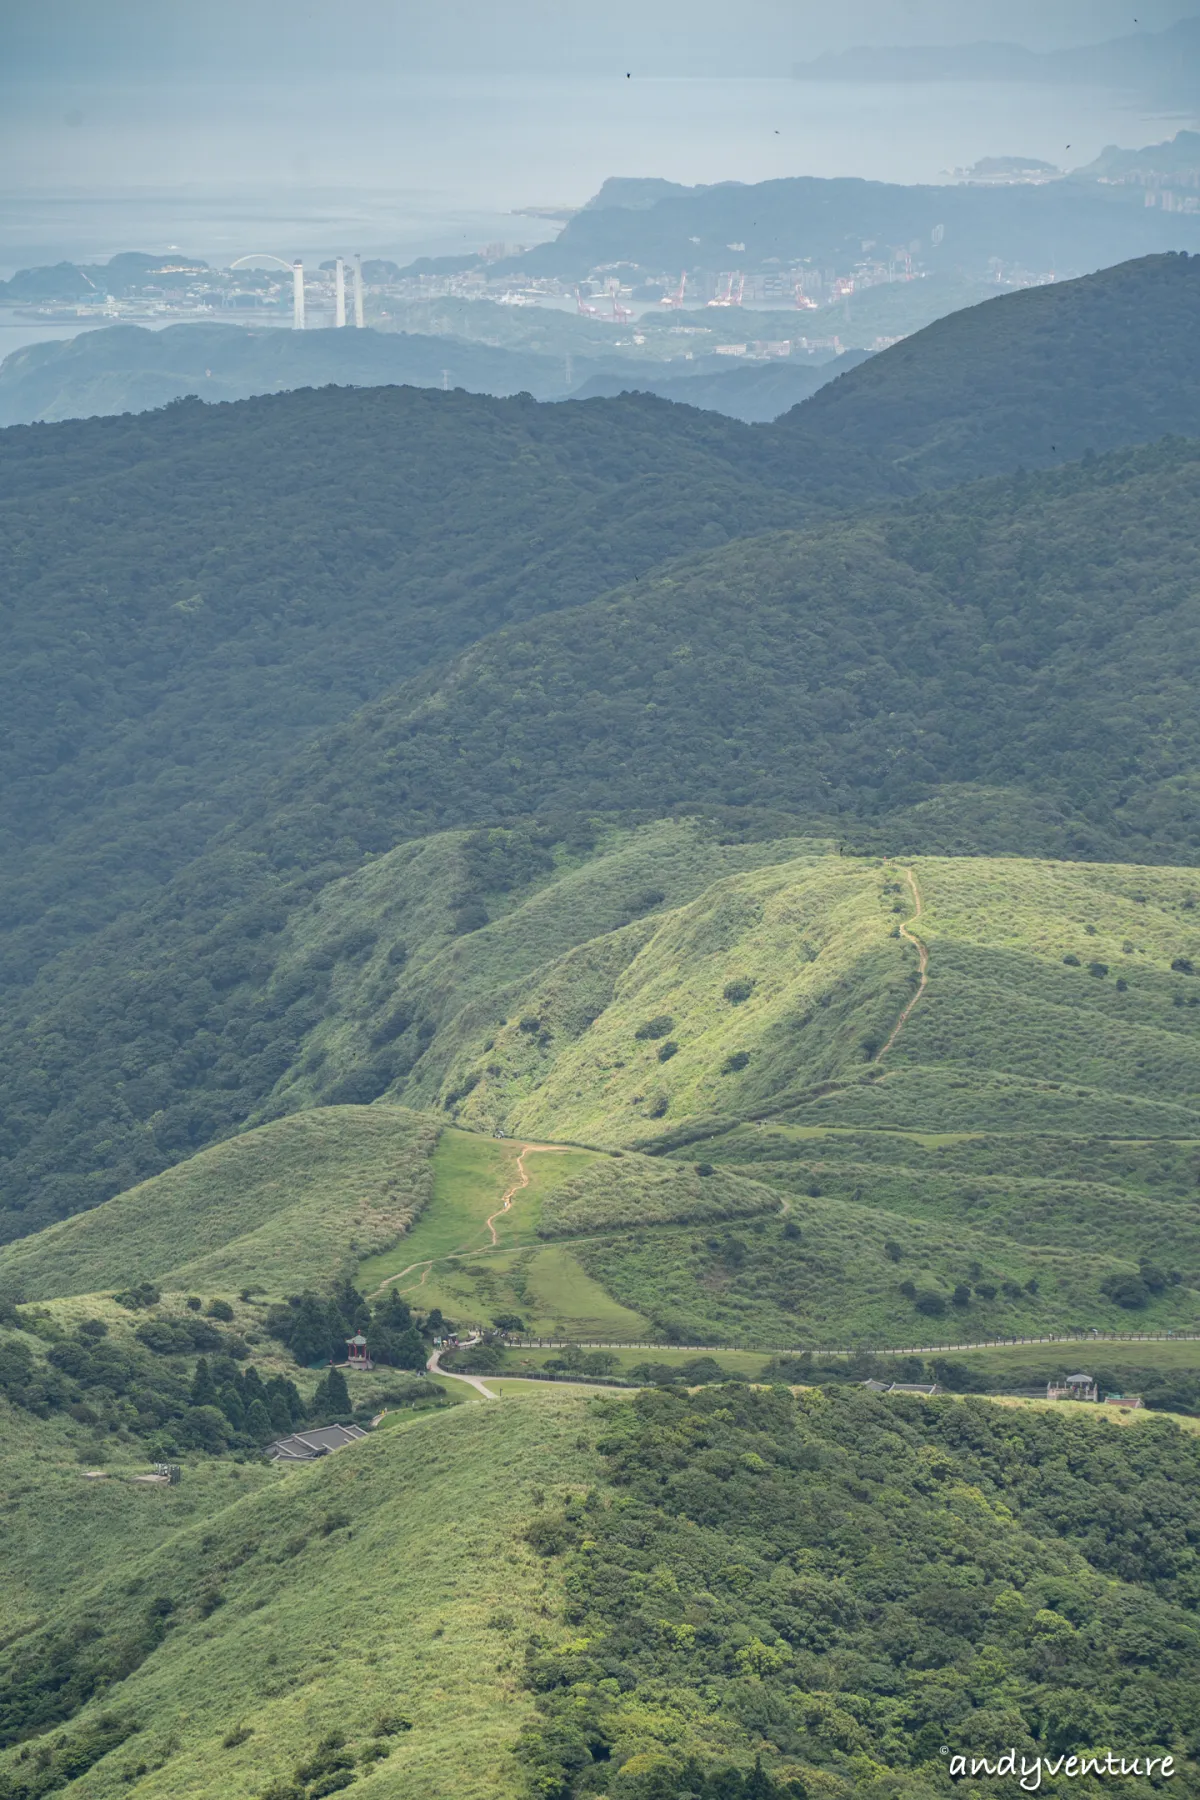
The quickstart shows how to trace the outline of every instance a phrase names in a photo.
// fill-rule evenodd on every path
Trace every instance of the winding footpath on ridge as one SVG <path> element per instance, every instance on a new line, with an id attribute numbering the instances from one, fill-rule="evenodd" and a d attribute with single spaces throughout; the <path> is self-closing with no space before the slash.
<path id="1" fill-rule="evenodd" d="M 493 1245 L 497 1245 L 498 1239 L 494 1221 L 510 1210 L 516 1194 L 529 1185 L 530 1178 L 523 1161 L 527 1155 L 538 1153 L 564 1153 L 566 1147 L 542 1144 L 524 1144 L 515 1163 L 520 1178 L 503 1195 L 501 1206 L 485 1220 Z"/>
<path id="2" fill-rule="evenodd" d="M 920 978 L 918 988 L 903 1010 L 889 1038 L 877 1054 L 875 1062 L 882 1062 L 898 1039 L 912 1013 L 924 994 L 927 986 L 928 950 L 921 938 L 909 928 L 921 918 L 923 911 L 922 897 L 912 867 L 905 869 L 905 875 L 913 895 L 915 909 L 910 918 L 899 926 L 900 936 L 915 947 L 918 953 Z"/>
<path id="3" fill-rule="evenodd" d="M 516 1168 L 519 1178 L 505 1191 L 500 1205 L 485 1221 L 493 1247 L 499 1242 L 495 1221 L 511 1210 L 515 1196 L 529 1185 L 530 1178 L 525 1165 L 526 1156 L 537 1153 L 565 1153 L 566 1146 L 528 1143 L 523 1144 L 516 1161 Z M 441 1368 L 444 1346 L 438 1346 L 432 1352 L 426 1364 L 427 1372 L 444 1378 L 463 1382 L 475 1389 L 484 1400 L 495 1400 L 499 1398 L 479 1376 Z M 408 1267 L 396 1280 L 422 1265 L 425 1269 L 421 1279 L 423 1285 L 432 1263 L 432 1259 L 424 1264 L 416 1263 Z M 477 1333 L 459 1348 L 467 1348 L 479 1341 Z"/>
<path id="4" fill-rule="evenodd" d="M 524 1163 L 525 1156 L 536 1153 L 565 1153 L 567 1146 L 527 1143 L 522 1146 L 515 1163 L 520 1177 L 504 1194 L 500 1206 L 484 1221 L 493 1247 L 498 1244 L 498 1236 L 494 1222 L 511 1209 L 515 1196 L 529 1185 L 530 1178 Z M 469 1246 L 459 1250 L 446 1253 L 444 1257 L 431 1258 L 418 1260 L 386 1278 L 374 1292 L 381 1293 L 385 1287 L 397 1284 L 418 1269 L 422 1271 L 418 1286 L 424 1286 L 435 1261 L 452 1259 L 471 1253 Z"/>

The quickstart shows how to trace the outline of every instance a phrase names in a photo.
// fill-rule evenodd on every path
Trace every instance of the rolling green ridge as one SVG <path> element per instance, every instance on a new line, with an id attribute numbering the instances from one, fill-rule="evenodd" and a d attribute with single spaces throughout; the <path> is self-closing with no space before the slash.
<path id="1" fill-rule="evenodd" d="M 318 979 L 322 1010 L 257 1111 L 268 1122 L 99 1207 L 0 1251 L 0 1282 L 31 1299 L 150 1276 L 172 1287 L 229 1292 L 250 1281 L 287 1293 L 357 1260 L 369 1291 L 397 1280 L 406 1298 L 474 1323 L 512 1314 L 541 1335 L 759 1345 L 894 1344 L 1122 1326 L 1173 1328 L 1195 1324 L 1200 1283 L 1196 1082 L 1196 880 L 1192 870 L 991 859 L 919 858 L 907 865 L 833 854 L 818 843 L 721 844 L 699 823 L 660 824 L 612 834 L 590 849 L 542 848 L 522 834 L 444 835 L 402 847 L 325 891 L 291 924 L 255 1016 L 281 1017 L 279 1001 Z M 517 1190 L 520 1145 L 567 1140 L 626 1154 L 533 1155 L 528 1189 Z M 918 995 L 910 921 L 928 952 L 928 983 Z M 451 1133 L 428 1163 L 440 1119 L 484 1135 Z M 484 1222 L 513 1191 L 493 1247 Z M 454 906 L 495 917 L 456 928 Z M 775 1116 L 790 1126 L 729 1125 Z"/>
<path id="2" fill-rule="evenodd" d="M 917 929 L 929 953 L 928 985 L 885 1061 L 879 1055 L 914 988 L 917 956 L 898 934 L 914 908 L 899 865 L 860 858 L 809 855 L 722 879 L 691 902 L 545 962 L 533 980 L 497 994 L 493 1012 L 476 1014 L 474 1038 L 447 1067 L 436 1039 L 395 1090 L 410 1102 L 447 1107 L 469 1124 L 586 1139 L 666 1145 L 680 1120 L 779 1113 L 833 1123 L 876 1112 L 881 1124 L 938 1132 L 963 1130 L 965 1109 L 994 1107 L 1011 1130 L 1071 1133 L 1076 1116 L 1089 1136 L 1200 1137 L 1196 1070 L 1200 944 L 1193 871 L 995 859 L 916 859 L 910 866 L 923 902 Z M 478 933 L 482 953 L 496 927 Z M 1110 1132 L 1093 1123 L 1108 1109 Z"/>
<path id="3" fill-rule="evenodd" d="M 1200 312 L 1200 262 L 1184 253 L 1141 258 L 1076 280 L 1028 289 L 955 312 L 873 358 L 793 411 L 784 430 L 842 446 L 867 445 L 928 486 L 949 486 L 1012 468 L 1048 466 L 1170 433 L 1194 436 L 1200 427 L 1200 373 L 1191 346 Z M 1157 320 L 1153 334 L 1141 329 L 1149 316 Z"/>
<path id="4" fill-rule="evenodd" d="M 531 866 L 528 838 L 450 834 L 404 846 L 324 893 L 289 929 L 276 980 L 288 993 L 303 967 L 323 976 L 323 1017 L 258 1112 L 282 1115 L 101 1206 L 0 1251 L 0 1283 L 30 1298 L 100 1288 L 146 1274 L 172 1287 L 227 1292 L 253 1280 L 278 1295 L 355 1261 L 366 1293 L 397 1283 L 408 1300 L 473 1324 L 512 1314 L 541 1335 L 762 1346 L 893 1345 L 1083 1330 L 1170 1329 L 1195 1325 L 1200 1284 L 1200 1112 L 1196 1107 L 1196 880 L 1193 870 L 995 859 L 919 858 L 905 865 L 794 843 L 720 844 L 698 823 L 658 823 Z M 519 869 L 524 886 L 473 890 L 493 919 L 457 934 L 447 903 L 473 868 L 480 880 Z M 928 985 L 917 990 L 917 953 L 901 924 L 927 948 Z M 641 885 L 653 866 L 665 885 L 650 895 Z"/>
<path id="5" fill-rule="evenodd" d="M 231 1139 L 94 1209 L 0 1251 L 0 1288 L 28 1302 L 152 1281 L 162 1288 L 231 1293 L 252 1282 L 275 1293 L 326 1283 L 339 1270 L 351 1270 L 374 1248 L 384 1249 L 419 1217 L 432 1191 L 430 1158 L 440 1130 L 440 1122 L 393 1108 L 341 1107 L 303 1113 Z"/>

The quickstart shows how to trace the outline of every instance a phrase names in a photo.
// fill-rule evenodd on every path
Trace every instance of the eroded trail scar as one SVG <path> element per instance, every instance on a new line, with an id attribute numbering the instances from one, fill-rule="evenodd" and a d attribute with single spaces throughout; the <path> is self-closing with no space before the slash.
<path id="1" fill-rule="evenodd" d="M 880 1063 L 894 1046 L 913 1011 L 924 994 L 927 986 L 928 950 L 921 938 L 911 928 L 922 917 L 923 907 L 922 897 L 913 870 L 909 868 L 904 872 L 913 895 L 915 910 L 910 919 L 899 927 L 900 936 L 917 949 L 919 960 L 919 983 L 916 991 L 903 1010 L 889 1038 L 877 1054 L 875 1061 Z"/>
<path id="2" fill-rule="evenodd" d="M 562 1153 L 562 1146 L 532 1144 L 525 1144 L 517 1159 L 516 1167 L 519 1179 L 504 1194 L 501 1205 L 485 1222 L 490 1234 L 492 1246 L 499 1242 L 494 1221 L 510 1210 L 516 1194 L 529 1185 L 529 1176 L 524 1164 L 525 1156 L 536 1153 Z"/>

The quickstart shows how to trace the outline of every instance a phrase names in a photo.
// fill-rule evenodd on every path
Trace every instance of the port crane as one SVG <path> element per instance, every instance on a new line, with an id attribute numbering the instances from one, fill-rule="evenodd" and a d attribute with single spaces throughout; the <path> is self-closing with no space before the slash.
<path id="1" fill-rule="evenodd" d="M 745 286 L 745 275 L 740 272 L 732 272 L 721 275 L 720 279 L 723 284 L 716 296 L 707 303 L 711 307 L 729 307 L 742 306 Z"/>
<path id="2" fill-rule="evenodd" d="M 678 288 L 673 292 L 664 294 L 660 300 L 660 304 L 679 311 L 683 305 L 687 282 L 687 275 L 685 271 L 681 273 Z"/>
<path id="3" fill-rule="evenodd" d="M 607 293 L 611 308 L 611 319 L 617 323 L 626 323 L 634 317 L 633 312 L 621 303 L 619 297 L 619 288 L 610 283 Z M 600 318 L 605 317 L 602 308 L 584 299 L 581 289 L 577 285 L 575 292 L 578 313 L 583 316 Z"/>

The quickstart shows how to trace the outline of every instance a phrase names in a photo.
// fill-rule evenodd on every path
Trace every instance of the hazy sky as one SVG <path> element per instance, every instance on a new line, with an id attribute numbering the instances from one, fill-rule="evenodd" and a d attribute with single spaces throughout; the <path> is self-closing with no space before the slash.
<path id="1" fill-rule="evenodd" d="M 985 36 L 1043 47 L 1091 41 L 1139 28 L 1157 29 L 1197 10 L 1196 0 L 965 0 L 750 0 L 529 0 L 129 0 L 5 0 L 0 10 L 0 63 L 6 82 L 39 76 L 140 78 L 218 73 L 228 79 L 349 69 L 411 71 L 419 67 L 600 72 L 617 62 L 644 73 L 770 74 L 779 62 L 863 42 L 962 41 Z"/>

